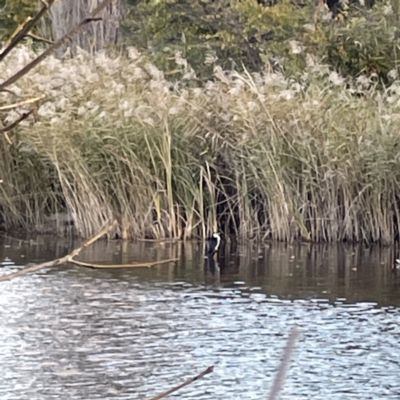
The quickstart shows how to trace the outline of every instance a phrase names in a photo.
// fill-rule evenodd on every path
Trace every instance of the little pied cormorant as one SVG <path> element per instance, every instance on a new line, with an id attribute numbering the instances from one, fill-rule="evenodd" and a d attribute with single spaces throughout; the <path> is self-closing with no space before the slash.
<path id="1" fill-rule="evenodd" d="M 216 232 L 208 239 L 208 241 L 207 254 L 209 258 L 214 256 L 214 255 L 218 250 L 220 245 L 221 239 L 220 234 Z"/>

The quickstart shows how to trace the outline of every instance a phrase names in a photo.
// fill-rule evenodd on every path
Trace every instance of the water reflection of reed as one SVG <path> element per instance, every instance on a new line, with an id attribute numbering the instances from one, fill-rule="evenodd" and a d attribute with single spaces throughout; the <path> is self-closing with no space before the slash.
<path id="1" fill-rule="evenodd" d="M 395 247 L 384 247 L 378 246 L 368 247 L 360 245 L 332 244 L 310 244 L 306 243 L 296 244 L 279 243 L 274 242 L 260 245 L 238 245 L 229 249 L 225 249 L 225 260 L 229 260 L 231 274 L 241 281 L 262 286 L 269 292 L 279 295 L 302 296 L 319 294 L 323 297 L 334 299 L 341 297 L 347 298 L 357 296 L 367 298 L 369 291 L 374 298 L 380 297 L 379 293 L 388 289 L 390 285 L 397 285 L 398 280 L 392 268 L 397 251 Z"/>
<path id="2" fill-rule="evenodd" d="M 140 241 L 136 242 L 103 240 L 84 250 L 80 257 L 81 261 L 108 264 L 122 264 L 179 258 L 178 262 L 155 266 L 150 269 L 134 269 L 114 273 L 125 279 L 131 277 L 148 281 L 156 280 L 165 282 L 186 281 L 194 284 L 219 285 L 230 285 L 238 281 L 244 282 L 245 286 L 261 287 L 264 292 L 290 298 L 323 297 L 332 300 L 339 298 L 348 298 L 378 300 L 385 296 L 394 296 L 400 283 L 400 272 L 396 274 L 392 269 L 395 259 L 398 255 L 395 247 L 389 247 L 336 244 L 293 244 L 270 242 L 262 244 L 252 243 L 243 244 L 227 241 L 223 245 L 215 260 L 206 260 L 204 243 L 198 242 L 177 243 Z M 6 238 L 0 238 L 0 260 L 11 259 L 16 265 L 24 265 L 30 262 L 40 262 L 64 256 L 79 243 L 46 237 L 37 237 L 33 242 Z"/>

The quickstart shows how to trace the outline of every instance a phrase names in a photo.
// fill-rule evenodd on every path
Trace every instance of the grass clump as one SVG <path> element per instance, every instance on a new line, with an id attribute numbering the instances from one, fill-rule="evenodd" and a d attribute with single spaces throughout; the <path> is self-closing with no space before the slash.
<path id="1" fill-rule="evenodd" d="M 306 70 L 298 80 L 291 80 L 276 72 L 250 73 L 227 72 L 215 66 L 214 77 L 201 88 L 197 87 L 195 73 L 178 54 L 176 60 L 184 78 L 175 84 L 167 80 L 162 72 L 147 62 L 134 48 L 129 48 L 129 57 L 109 58 L 101 54 L 94 57 L 83 53 L 74 59 L 62 61 L 50 58 L 11 88 L 16 94 L 23 89 L 27 96 L 41 92 L 49 94 L 47 101 L 38 109 L 38 122 L 24 122 L 12 136 L 12 146 L 1 137 L 0 176 L 4 182 L 0 186 L 0 211 L 7 228 L 20 227 L 42 230 L 47 216 L 60 211 L 69 211 L 80 236 L 88 237 L 114 216 L 118 218 L 120 237 L 187 238 L 206 235 L 209 230 L 218 228 L 243 238 L 286 240 L 391 242 L 398 233 L 400 181 L 398 138 L 400 107 L 400 85 L 397 80 L 383 92 L 375 90 L 372 80 L 362 76 L 352 85 L 328 69 L 309 60 Z M 22 46 L 4 62 L 0 75 L 2 81 L 33 55 Z M 11 93 L 1 93 L 1 100 L 6 102 Z M 18 117 L 11 112 L 7 117 L 7 123 Z"/>

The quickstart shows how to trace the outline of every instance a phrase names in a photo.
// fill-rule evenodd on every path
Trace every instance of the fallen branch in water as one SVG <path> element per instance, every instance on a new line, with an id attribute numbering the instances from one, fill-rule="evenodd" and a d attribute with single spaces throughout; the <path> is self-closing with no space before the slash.
<path id="1" fill-rule="evenodd" d="M 39 264 L 33 266 L 14 273 L 9 274 L 0 276 L 0 282 L 10 280 L 14 278 L 31 272 L 35 272 L 42 269 L 50 267 L 58 266 L 69 262 L 73 262 L 73 258 L 79 255 L 83 249 L 89 246 L 95 242 L 100 238 L 111 230 L 117 225 L 117 221 L 115 220 L 110 223 L 94 236 L 90 239 L 85 242 L 78 248 L 69 254 L 63 257 L 54 260 Z"/>
<path id="2" fill-rule="evenodd" d="M 138 238 L 137 240 L 143 242 L 160 243 L 177 243 L 181 241 L 180 239 L 171 239 L 167 238 L 153 239 L 142 238 Z"/>
<path id="3" fill-rule="evenodd" d="M 297 329 L 292 329 L 288 339 L 284 350 L 282 359 L 277 373 L 275 377 L 274 381 L 268 400 L 274 400 L 278 399 L 279 392 L 281 391 L 284 380 L 286 376 L 287 371 L 289 367 L 291 357 L 294 350 L 295 346 L 297 340 L 300 335 L 300 331 Z"/>
<path id="4" fill-rule="evenodd" d="M 200 379 L 214 370 L 214 366 L 209 366 L 208 368 L 196 376 L 192 378 L 189 379 L 183 383 L 165 392 L 151 398 L 147 399 L 148 400 L 158 400 L 166 397 L 172 393 L 196 381 Z"/>
<path id="5" fill-rule="evenodd" d="M 177 261 L 177 258 L 140 263 L 122 264 L 112 264 L 108 265 L 88 263 L 76 260 L 75 259 L 83 249 L 91 245 L 117 225 L 117 221 L 115 220 L 111 223 L 110 223 L 92 238 L 88 240 L 79 247 L 69 254 L 63 257 L 27 268 L 23 270 L 13 273 L 1 276 L 0 277 L 0 282 L 3 281 L 10 280 L 16 277 L 45 268 L 57 266 L 67 263 L 72 263 L 83 267 L 103 269 L 120 268 L 149 268 L 156 265 Z"/>
<path id="6" fill-rule="evenodd" d="M 180 260 L 177 258 L 174 258 L 170 259 L 162 260 L 151 262 L 138 263 L 124 264 L 100 264 L 88 263 L 80 261 L 73 259 L 70 260 L 70 262 L 80 266 L 91 268 L 97 268 L 101 269 L 112 268 L 116 269 L 119 268 L 150 268 L 153 266 L 167 263 L 176 261 Z"/>

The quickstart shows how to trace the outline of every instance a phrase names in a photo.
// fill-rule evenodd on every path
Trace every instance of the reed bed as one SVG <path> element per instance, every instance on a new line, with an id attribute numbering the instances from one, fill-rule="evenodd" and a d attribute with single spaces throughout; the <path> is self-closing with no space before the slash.
<path id="1" fill-rule="evenodd" d="M 298 80 L 290 80 L 278 73 L 267 71 L 257 74 L 223 71 L 216 65 L 214 79 L 199 87 L 194 72 L 178 54 L 176 62 L 182 77 L 177 83 L 169 80 L 134 49 L 128 48 L 127 55 L 111 58 L 99 53 L 94 57 L 82 52 L 75 58 L 61 61 L 51 57 L 11 88 L 16 94 L 35 95 L 45 93 L 49 96 L 39 109 L 36 121 L 24 121 L 11 137 L 12 146 L 2 137 L 0 148 L 0 212 L 7 228 L 45 229 L 47 217 L 65 210 L 72 216 L 78 235 L 90 237 L 109 219 L 118 218 L 118 234 L 124 238 L 191 238 L 208 234 L 210 230 L 218 229 L 242 238 L 271 239 L 286 241 L 301 239 L 316 241 L 359 241 L 389 243 L 395 239 L 399 229 L 400 163 L 399 159 L 400 105 L 400 81 L 383 91 L 375 89 L 373 80 L 363 77 L 351 83 L 310 60 L 307 70 Z M 0 79 L 4 80 L 34 56 L 26 47 L 20 47 L 2 64 Z M 16 111 L 7 115 L 8 124 L 19 117 Z M 11 93 L 0 93 L 2 102 L 11 101 Z"/>

